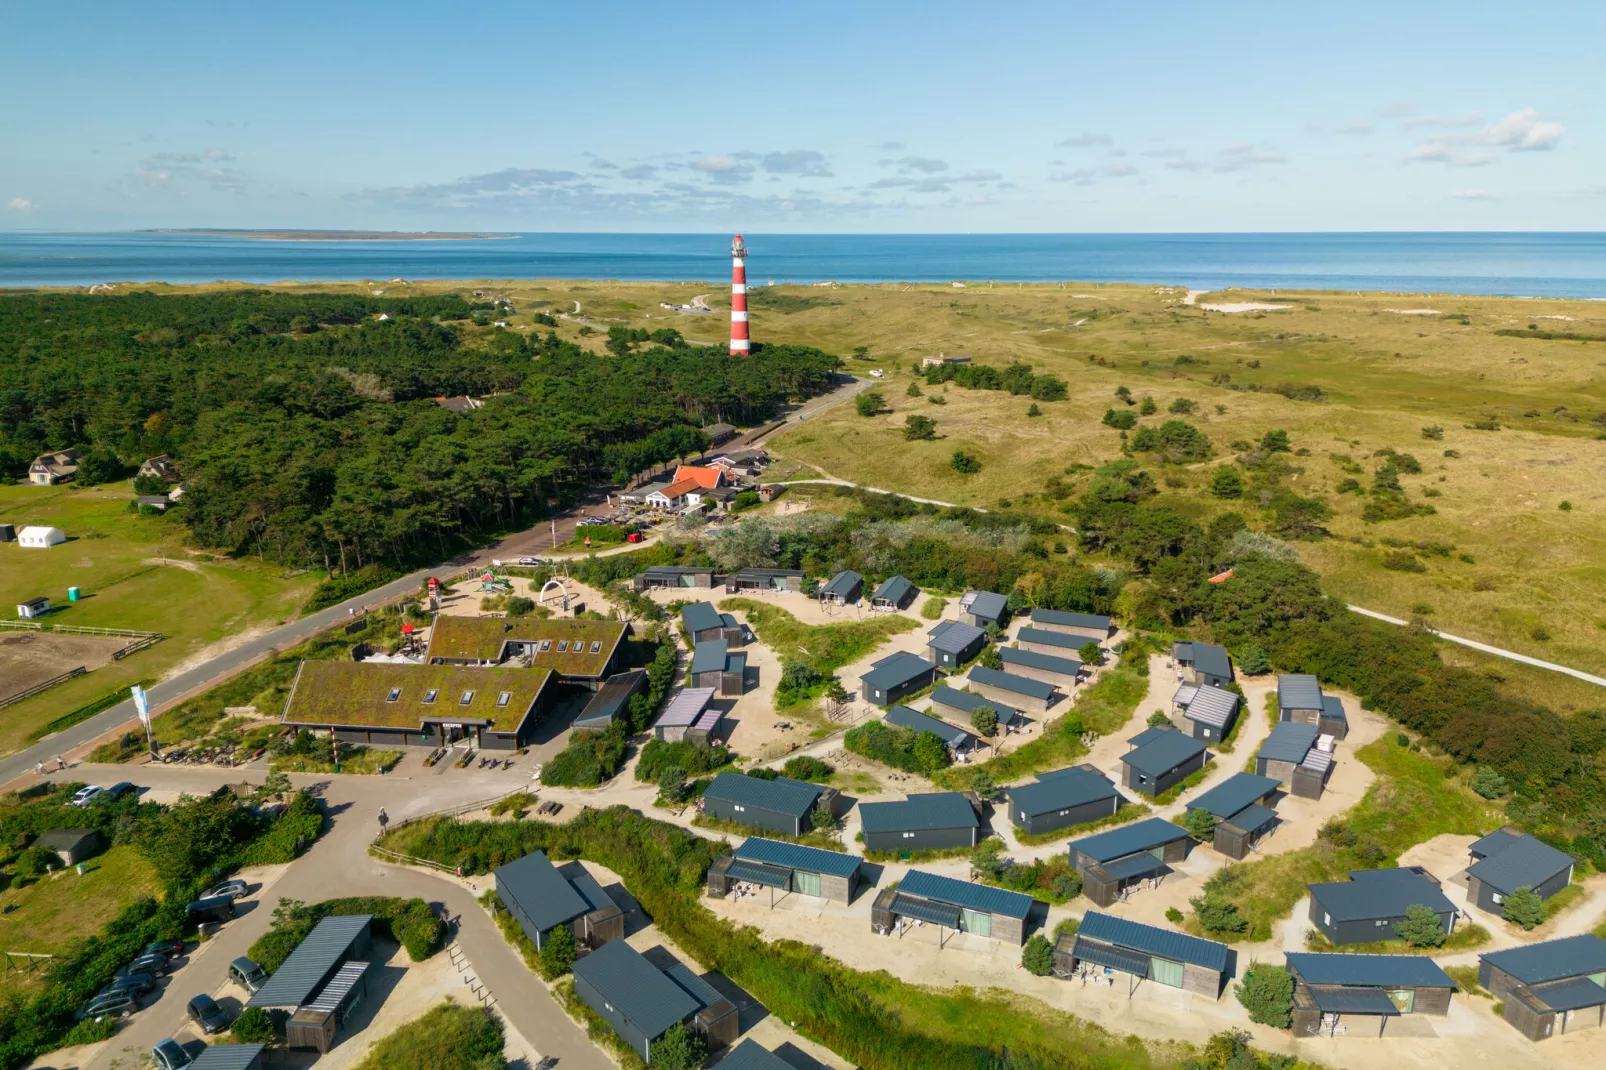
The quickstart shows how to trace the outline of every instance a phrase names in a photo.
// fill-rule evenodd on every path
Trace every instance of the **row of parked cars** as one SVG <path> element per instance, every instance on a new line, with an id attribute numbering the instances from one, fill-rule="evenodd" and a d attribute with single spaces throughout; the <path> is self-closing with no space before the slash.
<path id="1" fill-rule="evenodd" d="M 82 808 L 98 803 L 111 802 L 126 794 L 136 792 L 137 788 L 133 783 L 124 781 L 107 787 L 95 785 L 87 785 L 74 793 L 68 804 L 74 807 Z"/>

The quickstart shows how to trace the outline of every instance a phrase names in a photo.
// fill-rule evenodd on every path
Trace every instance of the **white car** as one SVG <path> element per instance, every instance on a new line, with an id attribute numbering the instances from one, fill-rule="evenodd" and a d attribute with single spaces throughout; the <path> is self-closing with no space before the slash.
<path id="1" fill-rule="evenodd" d="M 69 805 L 76 807 L 84 807 L 89 805 L 105 792 L 105 788 L 95 785 L 88 785 L 78 790 L 69 801 Z"/>

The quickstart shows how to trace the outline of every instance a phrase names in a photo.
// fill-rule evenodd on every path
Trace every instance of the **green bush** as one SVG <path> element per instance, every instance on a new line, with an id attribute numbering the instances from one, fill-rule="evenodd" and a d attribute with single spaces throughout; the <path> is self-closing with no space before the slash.
<path id="1" fill-rule="evenodd" d="M 928 731 L 917 734 L 910 729 L 873 720 L 849 730 L 842 741 L 848 750 L 907 772 L 928 775 L 952 763 L 946 744 L 934 733 Z"/>
<path id="2" fill-rule="evenodd" d="M 1052 972 L 1053 962 L 1053 947 L 1043 933 L 1036 933 L 1029 938 L 1023 948 L 1021 962 L 1023 967 L 1030 973 L 1037 976 L 1047 976 Z"/>
<path id="3" fill-rule="evenodd" d="M 577 945 L 571 929 L 566 925 L 558 925 L 547 933 L 540 953 L 547 970 L 548 979 L 559 976 L 569 971 L 577 957 Z"/>
<path id="4" fill-rule="evenodd" d="M 721 744 L 711 745 L 703 741 L 689 740 L 670 742 L 652 739 L 642 747 L 635 771 L 637 781 L 656 782 L 665 769 L 678 768 L 684 775 L 694 777 L 712 772 L 729 764 L 731 760 L 730 752 Z"/>
<path id="5" fill-rule="evenodd" d="M 356 1070 L 507 1070 L 508 1064 L 504 1056 L 505 1036 L 501 1020 L 488 1009 L 478 1006 L 462 1006 L 449 999 L 379 1040 Z"/>
<path id="6" fill-rule="evenodd" d="M 595 787 L 616 775 L 628 757 L 628 744 L 623 723 L 617 722 L 602 733 L 575 733 L 565 748 L 543 765 L 541 772 L 542 783 L 554 786 Z"/>
<path id="7" fill-rule="evenodd" d="M 1407 909 L 1404 919 L 1394 927 L 1394 932 L 1412 947 L 1438 947 L 1443 945 L 1447 937 L 1438 917 L 1431 908 L 1421 904 L 1411 904 Z"/>
<path id="8" fill-rule="evenodd" d="M 950 460 L 950 466 L 954 471 L 964 474 L 973 474 L 979 472 L 983 466 L 976 457 L 961 450 L 956 450 Z"/>
<path id="9" fill-rule="evenodd" d="M 270 1013 L 263 1007 L 248 1007 L 243 1010 L 233 1023 L 232 1030 L 236 1042 L 240 1044 L 267 1044 L 273 1041 L 275 1034 L 274 1022 Z"/>
<path id="10" fill-rule="evenodd" d="M 1284 968 L 1253 963 L 1244 974 L 1242 981 L 1234 986 L 1235 996 L 1248 1013 L 1251 1021 L 1277 1028 L 1286 1028 L 1290 1026 L 1293 1001 L 1293 980 Z"/>
<path id="11" fill-rule="evenodd" d="M 1509 922 L 1519 925 L 1528 932 L 1544 922 L 1547 914 L 1546 904 L 1531 887 L 1524 886 L 1516 889 L 1513 893 L 1506 897 L 1502 905 L 1502 917 Z"/>
<path id="12" fill-rule="evenodd" d="M 707 1045 L 701 1034 L 689 1028 L 683 1023 L 677 1023 L 650 1045 L 650 1064 L 663 1070 L 697 1070 L 702 1066 L 707 1054 Z"/>
<path id="13" fill-rule="evenodd" d="M 828 779 L 834 771 L 832 766 L 820 759 L 811 756 L 799 755 L 790 759 L 784 764 L 782 772 L 786 777 L 796 780 L 810 782 L 822 782 Z"/>

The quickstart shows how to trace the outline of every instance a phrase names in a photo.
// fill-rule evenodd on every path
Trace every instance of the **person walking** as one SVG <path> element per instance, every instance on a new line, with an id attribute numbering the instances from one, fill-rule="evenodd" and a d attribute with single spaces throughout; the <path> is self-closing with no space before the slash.
<path id="1" fill-rule="evenodd" d="M 381 807 L 378 814 L 378 822 L 382 830 L 388 826 L 388 816 L 384 808 Z"/>
<path id="2" fill-rule="evenodd" d="M 58 754 L 55 759 L 58 765 L 58 771 L 64 770 L 67 768 L 67 764 L 62 756 Z"/>
<path id="3" fill-rule="evenodd" d="M 46 775 L 45 764 L 42 762 L 37 763 L 36 770 L 37 774 L 41 776 Z"/>

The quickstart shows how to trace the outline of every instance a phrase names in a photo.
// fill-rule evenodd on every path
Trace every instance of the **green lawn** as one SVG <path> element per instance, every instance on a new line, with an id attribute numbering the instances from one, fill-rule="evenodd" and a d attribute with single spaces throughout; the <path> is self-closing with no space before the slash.
<path id="1" fill-rule="evenodd" d="M 78 877 L 71 867 L 24 887 L 9 887 L 0 892 L 0 911 L 13 907 L 9 913 L 0 913 L 0 950 L 52 954 L 64 952 L 72 942 L 97 931 L 135 899 L 156 894 L 160 885 L 153 867 L 132 846 L 116 846 L 86 863 L 86 876 Z M 11 973 L 0 979 L 0 993 L 26 979 L 26 974 Z"/>
<path id="2" fill-rule="evenodd" d="M 503 1055 L 504 1037 L 501 1020 L 488 1010 L 476 1005 L 466 1006 L 449 999 L 380 1040 L 358 1066 L 358 1070 L 501 1070 L 508 1065 Z"/>
<path id="3" fill-rule="evenodd" d="M 759 640 L 774 649 L 783 661 L 806 660 L 815 670 L 828 675 L 870 653 L 893 636 L 915 629 L 919 623 L 904 616 L 889 615 L 828 625 L 808 625 L 778 606 L 746 598 L 729 598 L 718 603 L 721 610 L 742 612 Z"/>
<path id="4" fill-rule="evenodd" d="M 316 582 L 314 575 L 287 576 L 273 563 L 208 556 L 185 551 L 183 527 L 176 516 L 148 517 L 126 512 L 133 491 L 127 482 L 96 487 L 0 485 L 0 517 L 20 528 L 26 524 L 55 525 L 67 533 L 69 542 L 44 550 L 23 550 L 15 544 L 0 544 L 0 614 L 11 619 L 17 602 L 44 595 L 60 608 L 46 620 L 51 623 L 163 632 L 167 640 L 6 709 L 0 721 L 0 754 L 25 746 L 31 730 L 112 690 L 142 680 L 155 680 L 213 643 L 291 618 Z M 75 604 L 67 601 L 67 587 L 79 586 L 85 597 Z"/>

